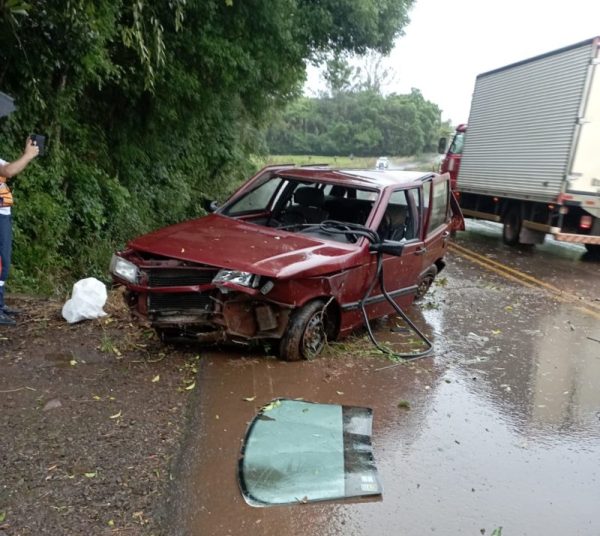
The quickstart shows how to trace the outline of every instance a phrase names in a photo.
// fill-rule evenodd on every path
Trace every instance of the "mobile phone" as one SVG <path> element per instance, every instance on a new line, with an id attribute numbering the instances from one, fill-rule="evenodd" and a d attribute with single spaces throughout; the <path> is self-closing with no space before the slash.
<path id="1" fill-rule="evenodd" d="M 33 134 L 29 136 L 31 137 L 30 138 L 33 143 L 39 147 L 39 156 L 43 156 L 45 153 L 45 143 L 46 139 L 44 135 L 37 134 Z"/>

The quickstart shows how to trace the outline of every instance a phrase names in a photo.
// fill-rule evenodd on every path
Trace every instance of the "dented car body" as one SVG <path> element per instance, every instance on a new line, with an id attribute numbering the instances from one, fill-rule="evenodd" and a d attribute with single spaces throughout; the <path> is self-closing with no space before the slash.
<path id="1" fill-rule="evenodd" d="M 270 166 L 252 177 L 212 214 L 164 228 L 132 240 L 125 249 L 112 257 L 111 270 L 115 282 L 126 286 L 126 299 L 134 314 L 147 321 L 163 336 L 185 336 L 204 342 L 261 340 L 278 343 L 281 356 L 289 360 L 315 357 L 328 340 L 344 336 L 364 323 L 363 308 L 370 320 L 393 312 L 378 285 L 365 297 L 377 273 L 377 256 L 381 254 L 385 289 L 402 308 L 426 292 L 438 272 L 443 269 L 449 230 L 463 226 L 462 216 L 450 190 L 448 174 L 378 170 L 341 170 L 318 167 Z"/>

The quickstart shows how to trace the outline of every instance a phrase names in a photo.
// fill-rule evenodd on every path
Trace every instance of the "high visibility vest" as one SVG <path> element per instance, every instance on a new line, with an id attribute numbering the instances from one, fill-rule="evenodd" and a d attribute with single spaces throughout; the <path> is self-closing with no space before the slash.
<path id="1" fill-rule="evenodd" d="M 7 179 L 0 176 L 0 208 L 7 207 L 11 207 L 13 204 L 13 198 L 12 193 L 10 189 L 7 184 Z"/>

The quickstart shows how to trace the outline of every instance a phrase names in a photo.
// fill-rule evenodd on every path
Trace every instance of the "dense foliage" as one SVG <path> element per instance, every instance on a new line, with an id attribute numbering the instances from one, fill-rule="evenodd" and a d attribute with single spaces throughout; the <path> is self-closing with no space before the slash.
<path id="1" fill-rule="evenodd" d="M 268 132 L 268 142 L 271 152 L 277 154 L 358 155 L 362 156 L 387 155 L 410 155 L 435 151 L 441 128 L 441 112 L 438 106 L 424 99 L 419 90 L 414 90 L 409 94 L 384 96 L 372 89 L 337 92 L 332 96 L 313 98 L 304 97 L 290 104 L 280 119 L 272 125 Z"/>
<path id="2" fill-rule="evenodd" d="M 136 234 L 201 213 L 204 200 L 217 197 L 251 169 L 250 155 L 264 149 L 259 133 L 270 113 L 299 95 L 307 61 L 342 52 L 388 51 L 407 20 L 406 13 L 413 0 L 137 0 L 130 2 L 122 0 L 0 0 L 0 90 L 16 97 L 18 112 L 0 122 L 0 156 L 9 160 L 18 156 L 27 133 L 36 132 L 48 135 L 48 153 L 14 181 L 16 229 L 12 286 L 51 290 L 82 275 L 104 276 L 111 251 Z"/>

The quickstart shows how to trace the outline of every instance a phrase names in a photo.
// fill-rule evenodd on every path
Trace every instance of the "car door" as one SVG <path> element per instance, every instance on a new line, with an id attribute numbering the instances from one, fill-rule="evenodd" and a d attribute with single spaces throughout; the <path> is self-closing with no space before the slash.
<path id="1" fill-rule="evenodd" d="M 403 244 L 402 255 L 398 256 L 384 254 L 383 259 L 384 282 L 386 290 L 400 306 L 405 306 L 412 301 L 420 275 L 422 271 L 424 243 L 422 237 L 423 218 L 422 213 L 422 193 L 420 187 L 412 187 L 393 191 L 389 198 L 384 214 L 378 228 L 380 238 Z M 381 289 L 377 285 L 371 295 L 374 302 L 368 315 L 373 317 L 392 312 L 391 306 L 383 300 Z"/>
<path id="2" fill-rule="evenodd" d="M 437 175 L 430 179 L 424 181 L 423 188 L 424 209 L 423 216 L 423 225 L 424 235 L 423 248 L 420 253 L 422 257 L 422 274 L 428 271 L 439 261 L 443 258 L 446 252 L 449 234 L 450 208 L 450 198 L 449 183 L 447 175 Z"/>

